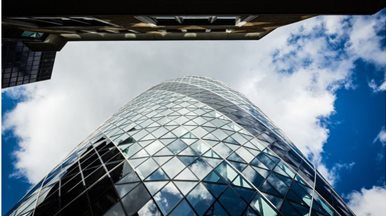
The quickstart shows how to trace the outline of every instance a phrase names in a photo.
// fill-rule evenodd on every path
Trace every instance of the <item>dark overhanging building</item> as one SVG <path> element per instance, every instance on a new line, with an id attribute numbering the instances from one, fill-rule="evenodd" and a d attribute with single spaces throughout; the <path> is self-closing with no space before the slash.
<path id="1" fill-rule="evenodd" d="M 207 215 L 259 215 L 269 216 L 280 215 L 339 216 L 354 215 L 341 198 L 292 142 L 288 140 L 263 112 L 242 95 L 217 81 L 201 77 L 186 77 L 168 81 L 153 87 L 137 97 L 123 107 L 73 150 L 69 155 L 26 194 L 7 215 L 13 216 L 70 215 Z"/>
<path id="2" fill-rule="evenodd" d="M 2 88 L 11 87 L 50 79 L 51 77 L 53 67 L 56 54 L 56 51 L 33 51 L 29 48 L 21 41 L 6 41 L 2 40 Z"/>
<path id="3" fill-rule="evenodd" d="M 3 4 L 2 25 L 2 45 L 6 44 L 10 41 L 21 42 L 28 48 L 30 53 L 37 52 L 47 53 L 54 60 L 53 52 L 60 51 L 67 42 L 84 41 L 175 40 L 258 40 L 278 27 L 302 20 L 316 15 L 337 14 L 373 14 L 385 7 L 385 0 L 326 0 L 322 1 L 296 0 L 289 1 L 275 0 L 266 1 L 244 0 L 178 0 L 122 1 L 116 0 L 91 2 L 74 0 L 63 1 L 35 0 L 4 0 Z M 29 79 L 28 82 L 18 80 L 7 85 L 10 81 L 2 79 L 2 88 L 40 80 Z M 2 61 L 10 65 L 21 64 L 7 61 L 14 58 L 6 56 Z M 15 70 L 19 73 L 30 74 L 27 68 L 25 71 Z M 3 55 L 12 55 L 14 51 L 8 53 L 3 51 Z M 2 66 L 2 73 L 5 74 L 5 68 Z M 16 74 L 11 75 L 15 78 L 20 76 Z"/>

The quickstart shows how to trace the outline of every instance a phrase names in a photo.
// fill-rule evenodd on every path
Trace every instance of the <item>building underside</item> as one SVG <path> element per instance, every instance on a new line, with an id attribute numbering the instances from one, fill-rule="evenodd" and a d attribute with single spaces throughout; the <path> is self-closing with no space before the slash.
<path id="1" fill-rule="evenodd" d="M 29 48 L 28 53 L 41 52 L 47 56 L 55 56 L 50 52 L 56 52 L 61 50 L 67 42 L 76 41 L 126 41 L 141 40 L 145 41 L 182 40 L 258 40 L 277 28 L 318 15 L 329 14 L 372 14 L 385 7 L 385 0 L 373 0 L 369 1 L 355 0 L 342 0 L 338 1 L 326 0 L 319 2 L 304 0 L 283 1 L 279 0 L 262 1 L 248 0 L 189 0 L 183 1 L 177 0 L 123 1 L 111 0 L 107 2 L 95 2 L 68 0 L 69 1 L 27 0 L 4 0 L 2 5 L 3 10 L 2 19 L 2 44 L 6 44 L 11 54 L 16 52 L 9 49 L 10 44 L 22 43 Z M 8 70 L 9 78 L 17 81 L 2 80 L 3 84 L 2 88 L 33 82 L 34 79 L 26 79 L 20 80 L 16 77 L 30 76 L 30 71 Z M 7 65 L 27 65 L 29 62 L 11 61 L 14 57 L 6 57 Z M 5 75 L 5 68 L 1 71 Z"/>

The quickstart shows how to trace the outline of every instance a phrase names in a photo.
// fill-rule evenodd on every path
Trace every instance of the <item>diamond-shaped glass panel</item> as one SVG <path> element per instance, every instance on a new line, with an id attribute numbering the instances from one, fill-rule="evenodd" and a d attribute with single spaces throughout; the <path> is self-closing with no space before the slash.
<path id="1" fill-rule="evenodd" d="M 178 190 L 174 185 L 172 182 L 170 182 L 160 191 L 154 196 L 154 198 L 161 210 L 164 215 L 168 214 L 177 204 L 183 197 Z"/>

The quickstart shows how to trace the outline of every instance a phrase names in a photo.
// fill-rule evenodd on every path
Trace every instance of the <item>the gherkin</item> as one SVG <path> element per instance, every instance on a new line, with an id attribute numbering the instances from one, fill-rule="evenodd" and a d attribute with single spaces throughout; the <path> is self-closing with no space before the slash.
<path id="1" fill-rule="evenodd" d="M 304 156 L 270 121 L 260 110 L 241 94 L 230 89 L 220 82 L 201 77 L 187 77 L 164 82 L 148 90 L 124 106 L 84 141 L 60 164 L 32 189 L 24 197 L 8 215 L 72 215 L 218 215 L 353 215 L 344 202 Z"/>

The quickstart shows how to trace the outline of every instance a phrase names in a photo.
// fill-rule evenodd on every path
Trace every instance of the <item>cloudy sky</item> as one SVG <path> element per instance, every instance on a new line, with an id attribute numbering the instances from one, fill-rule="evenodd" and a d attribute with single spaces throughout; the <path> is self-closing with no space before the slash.
<path id="1" fill-rule="evenodd" d="M 30 186 L 38 181 L 68 154 L 72 149 L 129 100 L 162 81 L 188 75 L 206 76 L 222 81 L 232 88 L 244 94 L 266 113 L 318 168 L 358 215 L 379 215 L 386 210 L 385 159 L 386 136 L 385 121 L 386 73 L 386 9 L 372 16 L 319 16 L 277 29 L 259 41 L 184 41 L 124 42 L 69 42 L 57 56 L 51 80 L 2 91 L 2 180 L 3 212 L 7 211 L 25 192 Z"/>

